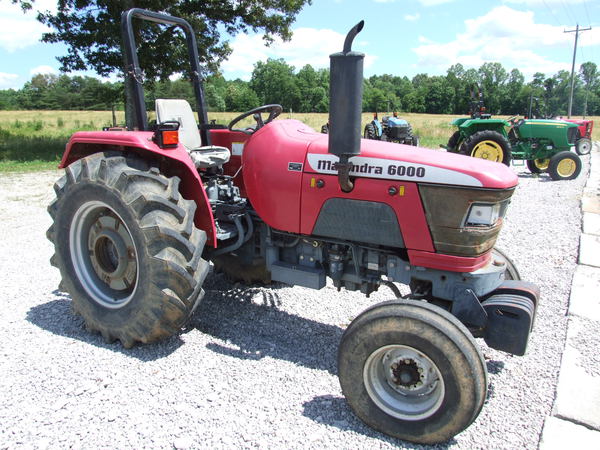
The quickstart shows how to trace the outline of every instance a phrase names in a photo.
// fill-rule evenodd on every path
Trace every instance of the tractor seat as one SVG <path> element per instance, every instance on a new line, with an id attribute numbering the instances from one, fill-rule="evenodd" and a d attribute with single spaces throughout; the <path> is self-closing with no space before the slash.
<path id="1" fill-rule="evenodd" d="M 219 167 L 228 162 L 230 158 L 230 151 L 226 147 L 214 146 L 202 146 L 201 139 L 195 117 L 190 105 L 186 100 L 176 99 L 156 99 L 155 104 L 155 108 L 157 119 L 157 123 L 161 123 L 169 121 L 175 121 L 180 124 L 179 131 L 179 140 L 188 151 L 193 162 L 196 168 L 201 169 L 205 169 Z"/>

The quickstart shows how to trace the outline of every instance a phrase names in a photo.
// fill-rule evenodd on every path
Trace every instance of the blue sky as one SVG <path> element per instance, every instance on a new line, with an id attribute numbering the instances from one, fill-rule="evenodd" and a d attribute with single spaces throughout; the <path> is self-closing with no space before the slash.
<path id="1" fill-rule="evenodd" d="M 537 71 L 549 76 L 562 69 L 570 70 L 575 33 L 563 33 L 574 28 L 577 23 L 583 28 L 591 26 L 593 30 L 580 33 L 577 62 L 593 61 L 600 66 L 600 0 L 377 0 L 315 0 L 299 14 L 293 27 L 294 37 L 287 43 L 277 41 L 270 47 L 264 47 L 260 34 L 239 35 L 227 38 L 235 51 L 222 67 L 225 78 L 249 79 L 254 63 L 269 57 L 282 58 L 298 69 L 307 63 L 317 68 L 328 67 L 330 53 L 341 50 L 345 34 L 358 21 L 365 20 L 365 27 L 355 40 L 354 49 L 365 53 L 365 76 L 387 73 L 411 77 L 418 73 L 445 74 L 448 66 L 459 62 L 467 68 L 477 68 L 485 62 L 500 62 L 508 70 L 519 68 L 528 79 Z M 65 47 L 59 44 L 43 44 L 38 42 L 44 27 L 36 22 L 33 14 L 24 15 L 8 0 L 0 0 L 0 89 L 19 88 L 36 73 L 57 73 L 59 65 L 55 58 L 66 53 Z M 39 9 L 51 9 L 56 6 L 56 0 L 36 0 Z"/>

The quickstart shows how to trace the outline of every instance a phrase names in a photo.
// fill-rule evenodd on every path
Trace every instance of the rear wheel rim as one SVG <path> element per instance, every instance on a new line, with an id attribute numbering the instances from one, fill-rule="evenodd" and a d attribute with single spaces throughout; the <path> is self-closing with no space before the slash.
<path id="1" fill-rule="evenodd" d="M 130 302 L 137 288 L 138 274 L 138 260 L 136 248 L 130 232 L 122 218 L 111 208 L 105 203 L 98 201 L 90 201 L 81 205 L 75 213 L 71 222 L 69 242 L 71 259 L 78 279 L 86 293 L 97 303 L 109 309 L 120 309 Z"/>
<path id="2" fill-rule="evenodd" d="M 403 420 L 415 421 L 425 419 L 433 415 L 440 407 L 444 398 L 445 390 L 444 382 L 440 371 L 431 359 L 415 348 L 402 345 L 387 345 L 375 350 L 369 357 L 365 363 L 363 371 L 363 379 L 365 387 L 372 401 L 382 410 L 393 417 Z"/>
<path id="3" fill-rule="evenodd" d="M 471 156 L 496 162 L 502 162 L 504 154 L 502 147 L 496 142 L 492 140 L 485 140 L 476 144 L 471 153 Z"/>
<path id="4" fill-rule="evenodd" d="M 547 170 L 549 165 L 549 159 L 545 158 L 543 159 L 535 159 L 534 162 L 535 167 L 541 170 Z"/>
<path id="5" fill-rule="evenodd" d="M 576 170 L 576 165 L 575 161 L 569 158 L 565 158 L 558 163 L 557 168 L 557 172 L 560 176 L 564 178 L 572 176 Z"/>

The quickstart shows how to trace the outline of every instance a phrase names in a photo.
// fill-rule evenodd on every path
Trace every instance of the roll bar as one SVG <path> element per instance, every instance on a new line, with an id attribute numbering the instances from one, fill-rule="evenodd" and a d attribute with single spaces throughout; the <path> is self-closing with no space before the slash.
<path id="1" fill-rule="evenodd" d="M 121 16 L 121 30 L 124 44 L 125 58 L 125 76 L 131 81 L 134 111 L 134 127 L 146 132 L 149 128 L 147 119 L 144 96 L 142 73 L 139 63 L 132 23 L 134 17 L 140 19 L 162 24 L 177 26 L 183 29 L 185 34 L 192 79 L 197 106 L 202 143 L 206 146 L 211 145 L 210 134 L 207 128 L 208 122 L 206 104 L 201 80 L 199 59 L 194 31 L 189 23 L 183 19 L 138 8 L 134 8 L 123 12 Z"/>

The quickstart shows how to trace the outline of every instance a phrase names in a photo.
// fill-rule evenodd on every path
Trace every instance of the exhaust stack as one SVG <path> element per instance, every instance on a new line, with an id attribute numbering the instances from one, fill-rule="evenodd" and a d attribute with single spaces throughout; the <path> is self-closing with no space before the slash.
<path id="1" fill-rule="evenodd" d="M 330 54 L 330 109 L 329 152 L 339 157 L 339 161 L 336 165 L 338 172 L 338 179 L 341 189 L 345 192 L 350 192 L 353 188 L 353 184 L 350 180 L 349 173 L 352 165 L 348 161 L 350 157 L 360 154 L 361 124 L 363 85 L 363 63 L 365 55 L 351 50 L 352 43 L 356 35 L 363 29 L 364 21 L 360 21 L 347 34 L 342 52 Z"/>

